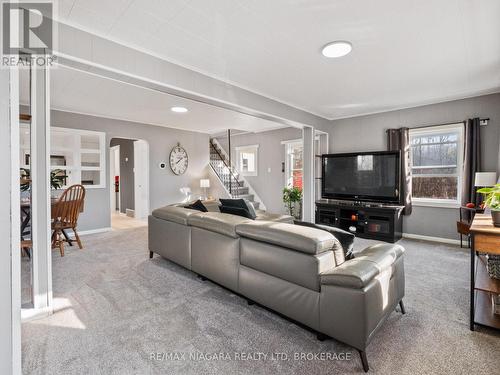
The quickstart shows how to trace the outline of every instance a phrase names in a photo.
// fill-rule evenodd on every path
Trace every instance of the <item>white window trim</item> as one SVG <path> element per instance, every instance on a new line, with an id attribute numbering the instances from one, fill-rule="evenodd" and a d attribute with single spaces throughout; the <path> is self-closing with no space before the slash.
<path id="1" fill-rule="evenodd" d="M 254 144 L 252 145 L 247 145 L 239 146 L 235 147 L 236 159 L 236 167 L 239 172 L 242 176 L 249 176 L 253 177 L 258 176 L 259 162 L 259 144 Z M 252 148 L 254 149 L 255 157 L 255 172 L 244 172 L 241 170 L 240 161 L 240 151 L 243 150 L 251 149 Z"/>
<path id="2" fill-rule="evenodd" d="M 458 157 L 457 164 L 457 200 L 424 198 L 418 198 L 412 197 L 412 204 L 416 206 L 429 207 L 454 208 L 459 208 L 461 205 L 463 177 L 464 149 L 464 123 L 458 123 L 428 127 L 424 128 L 410 129 L 410 140 L 412 136 L 441 133 L 445 131 L 459 130 L 459 137 L 457 153 Z"/>
<path id="3" fill-rule="evenodd" d="M 290 161 L 288 155 L 291 147 L 299 145 L 303 147 L 303 142 L 302 138 L 299 139 L 283 141 L 280 143 L 285 146 L 285 179 L 284 183 L 285 187 L 290 187 L 289 183 L 289 179 L 291 175 L 292 169 L 290 163 Z"/>
<path id="4" fill-rule="evenodd" d="M 81 137 L 83 135 L 91 135 L 99 137 L 99 149 L 97 150 L 81 149 L 81 142 L 77 142 L 78 146 L 73 151 L 75 155 L 75 165 L 68 168 L 79 175 L 79 179 L 75 182 L 81 183 L 81 171 L 100 171 L 99 185 L 84 185 L 86 189 L 93 189 L 106 188 L 106 148 L 105 144 L 106 134 L 102 132 L 87 130 L 58 127 L 51 127 L 51 131 L 53 130 L 61 132 L 68 133 Z M 99 153 L 99 167 L 81 167 L 81 155 L 86 153 Z M 58 166 L 51 167 L 51 169 L 64 169 Z"/>

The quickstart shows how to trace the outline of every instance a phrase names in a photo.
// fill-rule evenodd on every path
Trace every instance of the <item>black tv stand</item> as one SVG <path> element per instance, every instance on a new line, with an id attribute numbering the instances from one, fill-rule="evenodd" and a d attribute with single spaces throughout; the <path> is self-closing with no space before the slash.
<path id="1" fill-rule="evenodd" d="M 377 203 L 335 200 L 321 199 L 316 202 L 316 223 L 324 225 L 333 226 L 353 233 L 357 236 L 363 238 L 379 240 L 393 243 L 402 238 L 402 214 L 403 206 Z"/>

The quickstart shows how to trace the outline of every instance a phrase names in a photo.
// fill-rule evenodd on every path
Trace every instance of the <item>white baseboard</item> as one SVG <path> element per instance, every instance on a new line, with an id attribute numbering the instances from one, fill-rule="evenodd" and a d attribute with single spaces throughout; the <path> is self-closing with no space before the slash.
<path id="1" fill-rule="evenodd" d="M 106 232 L 110 231 L 113 229 L 110 227 L 105 227 L 103 228 L 99 228 L 90 230 L 82 231 L 78 231 L 78 234 L 81 236 Z M 71 233 L 71 230 L 70 233 L 68 233 L 71 238 L 74 238 L 74 233 Z"/>
<path id="2" fill-rule="evenodd" d="M 458 240 L 445 238 L 437 237 L 422 235 L 407 233 L 403 233 L 403 238 L 413 239 L 426 241 L 442 243 L 457 245 L 460 245 L 460 241 Z"/>

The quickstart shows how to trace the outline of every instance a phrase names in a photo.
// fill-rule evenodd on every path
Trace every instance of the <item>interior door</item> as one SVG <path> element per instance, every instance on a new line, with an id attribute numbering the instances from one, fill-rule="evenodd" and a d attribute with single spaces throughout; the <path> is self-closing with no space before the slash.
<path id="1" fill-rule="evenodd" d="M 138 140 L 134 142 L 134 187 L 135 209 L 135 218 L 140 219 L 146 219 L 149 213 L 149 147 L 147 142 L 142 140 Z"/>

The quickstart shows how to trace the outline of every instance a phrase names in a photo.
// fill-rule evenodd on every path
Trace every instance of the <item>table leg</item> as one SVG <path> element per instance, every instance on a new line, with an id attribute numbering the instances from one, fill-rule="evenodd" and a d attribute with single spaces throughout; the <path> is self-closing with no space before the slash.
<path id="1" fill-rule="evenodd" d="M 63 228 L 62 232 L 65 238 L 70 246 L 73 246 L 72 241 L 65 230 Z"/>
<path id="2" fill-rule="evenodd" d="M 474 325 L 475 316 L 474 318 L 475 312 L 475 264 L 476 258 L 474 242 L 474 236 L 475 235 L 471 234 L 471 244 L 470 248 L 471 258 L 471 274 L 470 297 L 470 330 L 474 332 L 475 324 Z"/>

